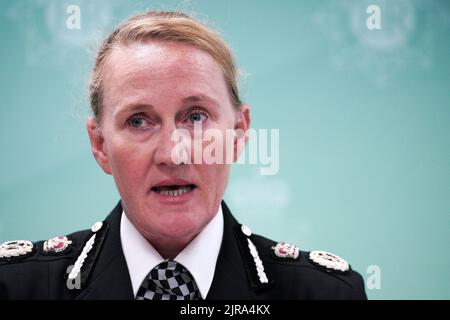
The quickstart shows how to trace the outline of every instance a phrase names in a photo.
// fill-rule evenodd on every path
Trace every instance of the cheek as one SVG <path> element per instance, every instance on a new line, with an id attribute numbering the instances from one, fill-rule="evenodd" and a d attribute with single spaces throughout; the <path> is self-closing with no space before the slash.
<path id="1" fill-rule="evenodd" d="M 207 188 L 208 191 L 211 196 L 220 196 L 224 191 L 228 180 L 230 169 L 230 160 L 233 158 L 228 156 L 228 153 L 233 152 L 234 140 L 231 134 L 227 134 L 227 130 L 232 130 L 231 120 L 220 123 L 217 123 L 216 126 L 212 126 L 205 130 L 215 130 L 219 134 L 210 140 L 208 139 L 202 143 L 202 152 L 203 162 L 207 156 L 209 164 L 205 163 L 197 166 L 199 166 L 198 170 L 202 178 L 203 183 Z M 219 143 L 215 143 L 216 139 L 220 139 Z M 219 150 L 220 148 L 222 152 L 216 153 L 215 151 Z M 218 148 L 216 149 L 213 145 L 214 145 Z"/>
<path id="2" fill-rule="evenodd" d="M 144 177 L 143 173 L 151 156 L 148 153 L 149 148 L 145 148 L 134 143 L 117 138 L 112 140 L 108 147 L 109 151 L 109 157 L 111 164 L 112 173 L 116 180 L 118 179 L 121 181 L 127 180 L 136 181 L 140 177 Z"/>
<path id="3" fill-rule="evenodd" d="M 204 190 L 209 196 L 213 197 L 220 196 L 223 192 L 225 188 L 228 181 L 230 166 L 228 165 L 219 165 L 215 164 L 211 165 L 205 164 L 201 164 L 198 169 L 200 173 L 203 184 Z"/>

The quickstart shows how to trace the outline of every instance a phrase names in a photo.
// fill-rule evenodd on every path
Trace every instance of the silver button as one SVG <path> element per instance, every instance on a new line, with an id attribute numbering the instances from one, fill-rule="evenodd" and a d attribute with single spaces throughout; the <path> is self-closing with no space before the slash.
<path id="1" fill-rule="evenodd" d="M 103 224 L 100 220 L 99 222 L 97 222 L 91 227 L 91 231 L 95 233 L 96 232 L 100 230 L 102 228 Z"/>
<path id="2" fill-rule="evenodd" d="M 252 231 L 251 230 L 248 226 L 244 225 L 242 225 L 241 228 L 242 232 L 247 236 L 251 236 L 252 235 Z"/>

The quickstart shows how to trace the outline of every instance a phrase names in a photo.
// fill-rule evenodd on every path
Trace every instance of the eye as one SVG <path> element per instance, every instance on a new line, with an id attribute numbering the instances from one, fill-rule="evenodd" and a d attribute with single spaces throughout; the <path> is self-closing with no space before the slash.
<path id="1" fill-rule="evenodd" d="M 200 110 L 194 110 L 189 114 L 188 118 L 190 122 L 194 123 L 199 122 L 203 122 L 207 120 L 208 118 L 208 117 L 205 112 L 204 112 Z"/>
<path id="2" fill-rule="evenodd" d="M 142 118 L 135 117 L 130 120 L 131 125 L 136 128 L 139 128 L 142 124 Z"/>
<path id="3" fill-rule="evenodd" d="M 142 129 L 142 128 L 145 124 L 146 120 L 140 115 L 135 115 L 131 117 L 130 117 L 127 121 L 130 126 L 136 129 Z"/>

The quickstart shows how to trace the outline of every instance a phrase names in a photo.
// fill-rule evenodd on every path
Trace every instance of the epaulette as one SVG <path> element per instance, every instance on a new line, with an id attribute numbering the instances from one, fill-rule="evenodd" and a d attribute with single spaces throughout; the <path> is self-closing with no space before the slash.
<path id="1" fill-rule="evenodd" d="M 36 249 L 35 245 L 31 241 L 27 240 L 14 240 L 5 242 L 0 245 L 0 262 L 11 262 L 23 259 L 35 253 Z"/>
<path id="2" fill-rule="evenodd" d="M 316 269 L 331 275 L 332 274 L 340 278 L 346 279 L 346 275 L 351 273 L 351 268 L 347 261 L 337 255 L 324 251 L 317 250 L 309 252 L 301 251 L 298 246 L 287 242 L 275 242 L 260 236 L 253 234 L 250 228 L 245 225 L 240 225 L 235 232 L 241 252 L 244 258 L 243 260 L 246 267 L 251 288 L 255 290 L 270 287 L 273 283 L 273 279 L 264 266 L 264 260 L 274 263 L 279 263 L 284 265 L 291 264 L 301 267 L 307 267 Z"/>
<path id="3" fill-rule="evenodd" d="M 296 264 L 300 266 L 311 266 L 322 271 L 339 275 L 349 274 L 352 270 L 348 262 L 344 259 L 330 252 L 319 250 L 315 250 L 310 252 L 300 251 L 299 247 L 293 244 L 286 242 L 274 242 L 270 240 L 259 237 L 265 240 L 258 241 L 261 243 L 269 243 L 262 247 L 264 256 L 274 262 L 278 262 L 283 264 L 290 263 Z"/>
<path id="4" fill-rule="evenodd" d="M 340 257 L 336 255 L 326 251 L 316 250 L 309 252 L 308 257 L 309 261 L 317 267 L 327 272 L 337 273 L 344 274 L 350 273 L 352 269 L 347 261 Z"/>
<path id="5" fill-rule="evenodd" d="M 8 241 L 0 244 L 0 263 L 11 263 L 32 260 L 47 260 L 50 256 L 57 257 L 64 256 L 71 252 L 75 240 L 68 236 L 58 236 L 44 241 L 34 242 L 27 240 L 18 240 Z"/>

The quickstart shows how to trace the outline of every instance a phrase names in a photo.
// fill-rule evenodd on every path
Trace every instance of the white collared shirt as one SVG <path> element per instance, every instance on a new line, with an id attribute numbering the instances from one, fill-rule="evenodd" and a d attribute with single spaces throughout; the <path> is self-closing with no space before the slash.
<path id="1" fill-rule="evenodd" d="M 223 215 L 221 205 L 218 212 L 202 231 L 178 254 L 174 260 L 184 266 L 192 275 L 199 289 L 202 298 L 205 299 L 210 289 L 215 271 L 216 264 L 222 241 L 223 233 Z M 121 218 L 120 232 L 121 242 L 123 251 L 130 275 L 134 296 L 135 298 L 144 279 L 152 269 L 165 260 L 147 240 L 139 232 L 130 221 L 124 211 Z"/>

